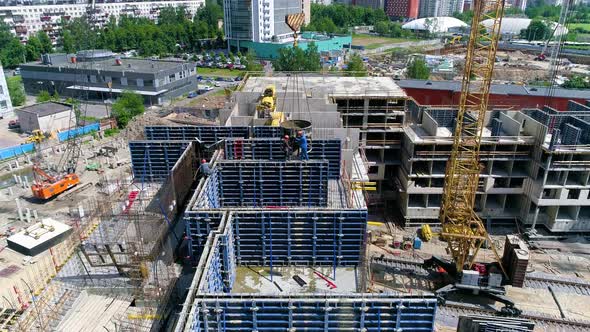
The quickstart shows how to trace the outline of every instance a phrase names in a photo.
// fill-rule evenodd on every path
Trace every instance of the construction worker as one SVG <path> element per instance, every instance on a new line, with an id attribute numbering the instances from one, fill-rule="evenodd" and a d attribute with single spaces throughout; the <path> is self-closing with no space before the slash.
<path id="1" fill-rule="evenodd" d="M 212 171 L 209 165 L 205 159 L 202 159 L 201 162 L 199 169 L 202 173 L 204 177 L 208 177 L 212 172 Z"/>
<path id="2" fill-rule="evenodd" d="M 285 160 L 287 160 L 287 161 L 291 159 L 291 157 L 293 149 L 291 145 L 290 139 L 289 135 L 285 135 L 283 138 L 282 142 L 281 147 L 285 155 Z"/>
<path id="3" fill-rule="evenodd" d="M 298 131 L 296 141 L 297 145 L 298 144 L 300 151 L 300 160 L 309 160 L 308 153 L 307 149 L 308 149 L 307 143 L 307 139 L 304 132 L 302 131 Z"/>

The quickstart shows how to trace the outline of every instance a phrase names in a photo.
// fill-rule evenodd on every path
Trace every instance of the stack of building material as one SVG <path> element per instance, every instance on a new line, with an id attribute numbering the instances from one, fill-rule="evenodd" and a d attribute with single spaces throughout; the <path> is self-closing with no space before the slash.
<path id="1" fill-rule="evenodd" d="M 478 271 L 470 270 L 463 270 L 461 280 L 461 284 L 473 286 L 478 286 L 479 282 L 480 276 Z"/>
<path id="2" fill-rule="evenodd" d="M 524 242 L 516 235 L 507 235 L 503 254 L 502 263 L 514 287 L 523 287 L 524 281 L 529 259 L 529 253 L 528 248 Z"/>
<path id="3" fill-rule="evenodd" d="M 457 331 L 460 332 L 477 332 L 482 331 L 488 332 L 511 331 L 533 331 L 535 324 L 529 320 L 517 318 L 500 317 L 492 316 L 469 315 L 465 316 L 460 316 Z"/>

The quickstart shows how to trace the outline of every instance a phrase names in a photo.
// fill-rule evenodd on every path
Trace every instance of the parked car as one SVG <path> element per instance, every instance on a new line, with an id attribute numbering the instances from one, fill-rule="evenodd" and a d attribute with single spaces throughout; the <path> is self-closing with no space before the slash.
<path id="1" fill-rule="evenodd" d="M 199 81 L 203 79 L 203 76 L 199 75 L 195 78 L 198 80 L 199 80 Z"/>
<path id="2" fill-rule="evenodd" d="M 217 64 L 217 68 L 218 68 L 222 69 L 225 68 L 225 64 L 220 62 L 218 63 Z"/>
<path id="3" fill-rule="evenodd" d="M 188 98 L 194 98 L 198 96 L 198 93 L 193 91 L 194 92 L 190 92 L 188 95 Z"/>
<path id="4" fill-rule="evenodd" d="M 15 119 L 16 120 L 10 120 L 8 124 L 8 128 L 11 129 L 18 129 L 20 128 L 20 124 L 19 120 Z"/>
<path id="5" fill-rule="evenodd" d="M 214 84 L 215 87 L 220 87 L 221 86 L 220 83 L 216 82 Z"/>
<path id="6" fill-rule="evenodd" d="M 14 70 L 13 76 L 16 76 L 21 74 L 21 69 L 22 68 L 18 67 Z"/>

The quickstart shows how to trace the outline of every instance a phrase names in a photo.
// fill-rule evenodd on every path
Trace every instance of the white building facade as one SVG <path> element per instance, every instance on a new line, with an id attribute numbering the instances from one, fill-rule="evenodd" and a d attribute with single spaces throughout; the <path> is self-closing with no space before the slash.
<path id="1" fill-rule="evenodd" d="M 248 41 L 257 42 L 285 42 L 293 39 L 293 33 L 285 22 L 286 15 L 290 14 L 305 13 L 305 24 L 309 23 L 310 19 L 310 0 L 254 0 L 250 1 L 238 0 L 224 0 L 224 19 L 225 35 L 228 40 Z"/>
<path id="2" fill-rule="evenodd" d="M 74 18 L 82 17 L 91 9 L 86 0 L 58 0 L 48 1 L 39 0 L 27 1 L 25 6 L 21 0 L 0 1 L 0 20 L 7 24 L 11 30 L 22 42 L 26 42 L 29 36 L 33 35 L 39 31 L 45 31 L 55 43 L 59 35 L 60 26 Z M 161 9 L 167 7 L 184 7 L 189 15 L 194 15 L 200 7 L 205 6 L 205 0 L 145 1 L 128 2 L 113 0 L 106 0 L 102 3 L 95 3 L 94 20 L 99 26 L 108 22 L 110 17 L 118 17 L 122 15 L 148 18 L 156 21 Z"/>
<path id="3" fill-rule="evenodd" d="M 13 115 L 13 109 L 9 93 L 7 84 L 2 66 L 0 64 L 0 117 L 4 117 L 8 116 Z"/>

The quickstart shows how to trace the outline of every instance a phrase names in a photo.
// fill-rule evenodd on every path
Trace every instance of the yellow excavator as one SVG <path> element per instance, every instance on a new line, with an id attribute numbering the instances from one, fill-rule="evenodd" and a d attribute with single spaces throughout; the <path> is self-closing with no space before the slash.
<path id="1" fill-rule="evenodd" d="M 44 140 L 46 139 L 46 135 L 40 130 L 36 129 L 37 130 L 33 130 L 30 136 L 29 136 L 25 139 L 25 143 L 36 143 L 36 144 L 40 143 Z"/>
<path id="2" fill-rule="evenodd" d="M 265 89 L 256 108 L 258 113 L 258 118 L 270 118 L 270 126 L 279 126 L 284 120 L 284 112 L 276 112 L 276 89 L 274 85 L 268 85 Z"/>

